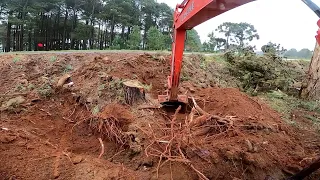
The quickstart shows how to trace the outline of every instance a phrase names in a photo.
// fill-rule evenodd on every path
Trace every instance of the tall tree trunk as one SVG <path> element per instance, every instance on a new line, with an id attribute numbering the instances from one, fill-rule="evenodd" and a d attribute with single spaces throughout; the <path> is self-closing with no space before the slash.
<path id="1" fill-rule="evenodd" d="M 72 31 L 72 32 L 76 29 L 77 21 L 76 9 L 75 5 L 73 8 L 73 16 L 72 29 L 71 27 Z M 77 43 L 75 38 L 73 37 L 71 37 L 71 48 L 69 49 L 75 49 L 75 45 L 76 46 L 77 46 Z M 76 47 L 76 51 L 78 48 Z M 76 4 L 76 0 L 75 3 Z"/>
<path id="2" fill-rule="evenodd" d="M 92 19 L 91 26 L 91 33 L 90 31 L 91 35 L 90 40 L 89 45 L 90 43 L 90 49 L 93 49 L 94 39 L 94 22 Z"/>
<path id="3" fill-rule="evenodd" d="M 50 28 L 49 30 L 49 21 L 50 17 L 48 16 L 46 16 L 45 32 L 45 33 L 44 37 L 45 35 L 45 41 L 46 47 L 45 45 L 45 50 L 48 51 L 50 47 L 49 32 Z"/>
<path id="4" fill-rule="evenodd" d="M 34 28 L 33 33 L 34 47 L 34 51 L 38 51 L 37 43 L 37 39 L 38 35 L 39 35 L 38 30 L 37 28 Z"/>
<path id="5" fill-rule="evenodd" d="M 92 11 L 91 13 L 91 17 L 90 22 L 91 20 L 91 25 L 92 29 L 91 30 L 91 34 L 89 42 L 90 46 L 90 49 L 93 49 L 94 39 L 94 18 L 95 8 L 95 4 L 94 2 L 96 1 L 93 1 Z"/>
<path id="6" fill-rule="evenodd" d="M 7 28 L 6 43 L 6 49 L 5 47 L 6 51 L 5 49 L 6 52 L 10 52 L 11 48 L 11 23 L 9 22 L 8 21 Z"/>
<path id="7" fill-rule="evenodd" d="M 102 50 L 103 42 L 102 44 L 103 41 L 102 34 L 101 30 L 102 32 L 101 28 L 101 24 L 99 21 L 99 26 L 98 37 L 99 49 Z"/>
<path id="8" fill-rule="evenodd" d="M 60 7 L 57 15 L 57 18 L 55 30 L 55 36 L 56 46 L 55 50 L 59 50 L 61 49 L 60 36 L 59 28 L 60 26 L 60 18 L 61 10 Z"/>
<path id="9" fill-rule="evenodd" d="M 28 51 L 32 51 L 32 47 L 31 44 L 32 46 L 31 40 L 32 42 L 31 32 L 31 28 L 28 33 Z"/>
<path id="10" fill-rule="evenodd" d="M 21 27 L 20 30 L 20 49 L 19 47 L 20 51 L 23 51 L 24 49 L 24 25 L 23 24 L 19 27 Z"/>
<path id="11" fill-rule="evenodd" d="M 108 34 L 107 23 L 105 23 L 105 27 L 104 40 L 104 47 L 107 48 L 108 46 L 108 41 L 107 43 L 108 39 L 107 41 L 108 37 Z M 110 44 L 109 43 L 109 45 L 110 45 Z"/>
<path id="12" fill-rule="evenodd" d="M 110 38 L 109 46 L 110 45 L 112 45 L 114 39 L 114 35 L 115 23 L 115 19 L 114 15 L 113 15 L 111 23 Z"/>
<path id="13" fill-rule="evenodd" d="M 66 36 L 67 32 L 66 34 L 66 27 L 67 29 L 66 25 L 67 27 L 68 12 L 67 8 L 66 7 L 64 22 L 63 34 L 62 39 L 62 50 L 63 50 L 67 49 L 65 47 L 65 43 L 67 39 L 66 37 L 68 36 Z"/>
<path id="14" fill-rule="evenodd" d="M 17 51 L 17 46 L 16 48 L 17 42 L 17 25 L 15 25 L 15 27 L 13 31 L 13 51 Z"/>
<path id="15" fill-rule="evenodd" d="M 309 68 L 306 80 L 305 81 L 302 86 L 300 96 L 305 99 L 312 100 L 320 100 L 320 47 L 318 43 L 317 42 L 314 52 Z"/>

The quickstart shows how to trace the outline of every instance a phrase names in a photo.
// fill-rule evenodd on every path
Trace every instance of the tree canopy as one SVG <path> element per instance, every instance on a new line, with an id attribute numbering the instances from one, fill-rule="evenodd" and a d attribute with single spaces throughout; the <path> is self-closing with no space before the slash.
<path id="1" fill-rule="evenodd" d="M 224 37 L 226 44 L 226 49 L 229 49 L 231 45 L 233 46 L 244 47 L 249 42 L 255 39 L 259 40 L 259 36 L 257 32 L 257 31 L 254 26 L 248 23 L 243 22 L 239 23 L 225 22 L 217 27 L 216 31 L 224 35 Z"/>
<path id="2" fill-rule="evenodd" d="M 257 41 L 260 37 L 257 31 L 254 26 L 248 23 L 242 22 L 240 23 L 224 22 L 216 28 L 216 30 L 209 33 L 208 36 L 208 41 L 204 42 L 203 47 L 203 51 L 207 51 L 211 52 L 220 51 L 223 49 L 229 49 L 234 47 L 239 48 L 246 48 L 252 40 L 257 39 Z"/>
<path id="3" fill-rule="evenodd" d="M 106 49 L 110 48 L 117 49 L 158 49 L 170 47 L 172 42 L 170 35 L 172 33 L 173 15 L 173 9 L 164 3 L 159 3 L 155 0 L 9 0 L 2 0 L 0 3 L 0 18 L 3 22 L 0 26 L 0 43 L 6 51 L 44 50 L 93 49 Z M 192 30 L 189 37 L 186 42 L 194 50 L 198 50 L 201 46 L 200 39 L 196 31 Z M 158 36 L 162 39 L 153 42 L 157 44 L 149 46 L 151 37 L 148 38 L 148 32 L 157 30 Z"/>

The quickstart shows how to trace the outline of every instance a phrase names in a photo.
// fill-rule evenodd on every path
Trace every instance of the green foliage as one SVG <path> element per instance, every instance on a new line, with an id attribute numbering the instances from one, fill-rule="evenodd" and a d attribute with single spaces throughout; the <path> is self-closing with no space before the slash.
<path id="1" fill-rule="evenodd" d="M 53 90 L 49 84 L 45 84 L 43 85 L 38 89 L 37 90 L 39 95 L 43 97 L 50 97 L 52 95 L 53 91 Z"/>
<path id="2" fill-rule="evenodd" d="M 120 35 L 116 35 L 114 41 L 113 39 L 112 46 L 109 48 L 115 50 L 127 49 L 127 46 L 126 41 L 123 40 Z"/>
<path id="3" fill-rule="evenodd" d="M 128 45 L 129 49 L 136 50 L 140 49 L 140 44 L 142 39 L 141 34 L 140 27 L 138 26 L 134 26 L 133 29 L 132 33 L 129 36 Z"/>
<path id="4" fill-rule="evenodd" d="M 318 124 L 318 127 L 320 123 L 320 119 L 316 117 L 309 115 L 305 115 L 305 117 L 313 122 L 313 123 Z"/>
<path id="5" fill-rule="evenodd" d="M 15 88 L 15 91 L 23 92 L 24 91 L 27 89 L 25 86 L 19 83 Z"/>
<path id="6" fill-rule="evenodd" d="M 98 47 L 101 49 L 113 48 L 111 49 L 127 49 L 125 48 L 135 49 L 146 48 L 147 36 L 147 31 L 154 26 L 164 35 L 166 40 L 171 31 L 173 20 L 173 9 L 164 3 L 158 3 L 154 0 L 27 0 L 2 0 L 0 3 L 0 20 L 4 19 L 4 23 L 0 24 L 0 44 L 6 46 L 5 51 L 41 50 L 94 49 Z M 134 28 L 139 26 L 143 33 L 140 39 L 137 35 L 138 31 Z M 42 42 L 45 46 L 41 49 L 35 45 Z M 17 27 L 20 29 L 19 33 L 15 33 Z M 160 48 L 164 48 L 162 44 Z M 6 42 L 7 39 L 11 40 Z"/>
<path id="7" fill-rule="evenodd" d="M 71 72 L 69 71 L 73 70 L 73 66 L 70 64 L 68 64 L 65 66 L 64 73 Z"/>
<path id="8" fill-rule="evenodd" d="M 269 42 L 268 44 L 261 47 L 261 50 L 265 53 L 275 56 L 280 56 L 284 54 L 287 50 L 282 47 L 281 46 L 280 44 L 276 44 L 276 43 Z"/>
<path id="9" fill-rule="evenodd" d="M 100 111 L 100 109 L 98 105 L 97 105 L 91 109 L 91 113 L 94 115 L 97 115 Z"/>
<path id="10" fill-rule="evenodd" d="M 147 33 L 147 46 L 149 50 L 160 50 L 164 49 L 165 46 L 164 41 L 164 37 L 162 33 L 155 27 L 154 26 L 150 28 Z"/>
<path id="11" fill-rule="evenodd" d="M 28 90 L 32 90 L 35 89 L 35 85 L 33 84 L 29 84 L 27 88 Z"/>
<path id="12" fill-rule="evenodd" d="M 275 90 L 279 89 L 282 90 L 287 91 L 294 81 L 291 70 L 287 68 L 287 62 L 278 57 L 274 56 L 264 55 L 266 56 L 257 56 L 253 53 L 249 53 L 244 55 L 238 55 L 231 51 L 225 54 L 225 59 L 230 63 L 229 70 L 232 75 L 239 78 L 241 83 L 241 87 L 244 91 L 255 94 L 260 91 L 264 91 Z"/>
<path id="13" fill-rule="evenodd" d="M 15 63 L 15 64 L 19 62 L 21 60 L 19 56 L 15 56 L 13 59 L 13 63 Z"/>
<path id="14" fill-rule="evenodd" d="M 75 29 L 73 33 L 72 31 L 72 37 L 79 40 L 88 40 L 90 37 L 91 32 L 93 27 L 85 24 L 79 23 Z"/>
<path id="15" fill-rule="evenodd" d="M 49 61 L 53 63 L 56 62 L 57 58 L 57 56 L 51 56 Z"/>
<path id="16" fill-rule="evenodd" d="M 208 52 L 214 52 L 216 50 L 217 44 L 216 38 L 214 34 L 214 32 L 212 32 L 208 34 L 209 41 L 205 41 L 203 44 L 203 51 Z"/>
<path id="17" fill-rule="evenodd" d="M 188 51 L 192 51 L 194 52 L 199 51 L 203 48 L 201 47 L 202 45 L 200 40 L 200 36 L 199 36 L 197 31 L 193 29 L 188 31 L 187 30 L 186 46 Z"/>
<path id="18" fill-rule="evenodd" d="M 4 46 L 5 44 L 5 40 L 4 42 L 5 38 L 6 29 L 5 25 L 7 24 L 0 24 L 0 46 Z M 1 19 L 1 12 L 0 14 L 0 21 Z M 1 48 L 0 51 L 1 53 Z"/>

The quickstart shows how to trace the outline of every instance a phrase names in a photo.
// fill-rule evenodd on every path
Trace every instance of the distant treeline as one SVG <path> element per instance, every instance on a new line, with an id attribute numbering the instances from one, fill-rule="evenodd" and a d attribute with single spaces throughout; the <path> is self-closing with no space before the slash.
<path id="1" fill-rule="evenodd" d="M 170 48 L 172 41 L 170 36 L 173 22 L 173 9 L 164 3 L 158 3 L 154 0 L 0 0 L 0 44 L 5 52 L 14 51 L 53 50 L 64 50 L 73 49 L 77 50 L 96 49 L 165 49 Z M 199 43 L 200 38 L 197 36 Z"/>
<path id="2" fill-rule="evenodd" d="M 297 49 L 293 49 L 295 48 L 289 50 L 284 53 L 284 56 L 290 59 L 311 59 L 313 54 L 313 51 L 310 50 L 305 48 L 300 50 L 301 51 L 297 51 Z"/>
<path id="3" fill-rule="evenodd" d="M 172 42 L 173 9 L 164 3 L 159 3 L 155 0 L 0 0 L 0 49 L 6 52 L 15 51 L 61 50 L 115 49 L 154 50 L 170 50 Z M 196 30 L 189 30 L 187 34 L 185 49 L 189 51 L 218 52 L 225 51 L 229 49 L 250 47 L 252 49 L 249 43 L 255 39 L 259 39 L 259 34 L 253 25 L 244 22 L 238 23 L 224 22 L 208 35 L 208 40 L 202 44 L 199 36 Z M 310 51 L 302 50 L 298 52 L 293 49 L 287 52 L 287 57 L 297 57 L 306 58 L 310 57 Z"/>

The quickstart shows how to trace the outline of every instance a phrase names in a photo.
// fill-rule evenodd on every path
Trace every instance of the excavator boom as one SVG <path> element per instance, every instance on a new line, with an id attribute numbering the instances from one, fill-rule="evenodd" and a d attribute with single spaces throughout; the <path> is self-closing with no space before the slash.
<path id="1" fill-rule="evenodd" d="M 168 75 L 168 90 L 166 95 L 159 95 L 158 98 L 159 102 L 163 104 L 179 103 L 187 104 L 188 100 L 187 95 L 178 95 L 178 89 L 180 80 L 180 76 L 182 65 L 183 54 L 185 45 L 186 30 L 189 30 L 202 23 L 225 12 L 233 9 L 242 5 L 255 1 L 256 0 L 184 0 L 182 3 L 177 5 L 174 12 L 173 37 L 172 49 L 171 68 L 171 72 L 169 77 Z M 311 0 L 301 0 L 311 9 L 320 17 L 320 8 Z M 320 31 L 318 31 L 318 35 L 316 37 L 317 41 L 320 42 Z M 320 27 L 320 20 L 318 24 Z"/>
<path id="2" fill-rule="evenodd" d="M 177 5 L 174 13 L 173 36 L 172 52 L 171 65 L 171 72 L 168 78 L 168 91 L 167 95 L 159 95 L 158 99 L 160 103 L 167 103 L 176 102 L 187 103 L 188 99 L 186 95 L 178 95 L 178 90 L 180 78 L 184 48 L 185 44 L 186 30 L 189 30 L 198 25 L 208 20 L 225 12 L 247 3 L 254 1 L 255 0 L 184 0 L 182 3 Z"/>

